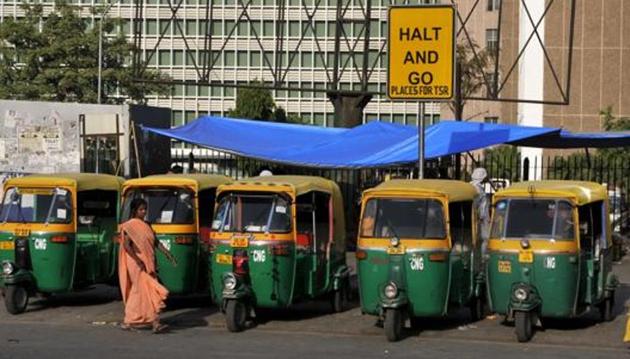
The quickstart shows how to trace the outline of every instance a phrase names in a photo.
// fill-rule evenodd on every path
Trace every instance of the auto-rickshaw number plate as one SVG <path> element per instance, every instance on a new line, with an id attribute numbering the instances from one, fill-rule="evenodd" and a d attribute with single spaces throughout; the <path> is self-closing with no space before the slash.
<path id="1" fill-rule="evenodd" d="M 14 231 L 14 235 L 20 237 L 25 237 L 30 235 L 30 230 L 27 228 L 16 228 Z"/>
<path id="2" fill-rule="evenodd" d="M 217 254 L 216 258 L 216 262 L 220 264 L 232 264 L 232 255 L 226 254 Z"/>
<path id="3" fill-rule="evenodd" d="M 4 241 L 0 242 L 0 250 L 14 250 L 14 242 L 12 241 Z"/>
<path id="4" fill-rule="evenodd" d="M 498 261 L 498 271 L 501 273 L 511 273 L 511 262 L 509 261 Z"/>
<path id="5" fill-rule="evenodd" d="M 248 247 L 249 241 L 250 240 L 246 237 L 234 237 L 236 238 L 232 238 L 230 242 L 230 246 L 236 248 L 243 248 Z"/>
<path id="6" fill-rule="evenodd" d="M 532 251 L 528 250 L 521 250 L 520 252 L 519 250 L 519 254 L 518 258 L 520 263 L 533 263 L 534 256 Z"/>
<path id="7" fill-rule="evenodd" d="M 405 248 L 402 246 L 398 246 L 396 247 L 388 247 L 387 250 L 387 254 L 394 255 L 400 255 L 405 254 Z"/>

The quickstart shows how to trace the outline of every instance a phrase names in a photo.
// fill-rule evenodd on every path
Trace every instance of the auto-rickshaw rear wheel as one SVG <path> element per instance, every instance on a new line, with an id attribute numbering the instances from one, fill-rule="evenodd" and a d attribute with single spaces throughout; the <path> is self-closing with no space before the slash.
<path id="1" fill-rule="evenodd" d="M 514 314 L 515 318 L 515 330 L 518 342 L 528 342 L 532 338 L 533 334 L 532 314 L 530 312 L 518 311 Z"/>
<path id="2" fill-rule="evenodd" d="M 386 336 L 388 341 L 393 342 L 400 340 L 402 333 L 403 326 L 403 322 L 402 313 L 400 309 L 387 309 L 385 312 L 384 328 Z"/>
<path id="3" fill-rule="evenodd" d="M 601 320 L 607 322 L 612 321 L 614 318 L 613 312 L 614 302 L 614 293 L 613 295 L 607 298 L 601 303 L 599 307 L 600 315 Z"/>
<path id="4" fill-rule="evenodd" d="M 332 308 L 335 313 L 339 313 L 344 311 L 348 308 L 349 304 L 350 292 L 350 285 L 349 280 L 345 279 L 341 281 L 338 289 L 333 292 L 332 303 Z"/>
<path id="5" fill-rule="evenodd" d="M 474 296 L 471 300 L 469 306 L 471 316 L 471 320 L 474 322 L 481 320 L 484 317 L 485 313 L 485 302 L 483 297 L 478 297 Z"/>
<path id="6" fill-rule="evenodd" d="M 28 304 L 29 295 L 27 290 L 24 286 L 17 284 L 19 285 L 8 285 L 5 290 L 5 296 L 4 300 L 7 311 L 11 314 L 19 314 L 24 312 Z"/>
<path id="7" fill-rule="evenodd" d="M 238 300 L 228 300 L 226 307 L 225 315 L 226 323 L 227 327 L 230 332 L 240 332 L 244 330 L 247 318 L 247 306 L 242 302 Z"/>

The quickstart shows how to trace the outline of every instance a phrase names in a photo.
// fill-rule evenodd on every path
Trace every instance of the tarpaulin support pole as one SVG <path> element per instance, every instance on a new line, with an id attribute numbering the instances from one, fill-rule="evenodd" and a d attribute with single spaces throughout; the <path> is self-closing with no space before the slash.
<path id="1" fill-rule="evenodd" d="M 418 108 L 418 179 L 424 179 L 425 149 L 425 129 L 424 112 L 425 108 L 424 103 L 420 102 Z"/>

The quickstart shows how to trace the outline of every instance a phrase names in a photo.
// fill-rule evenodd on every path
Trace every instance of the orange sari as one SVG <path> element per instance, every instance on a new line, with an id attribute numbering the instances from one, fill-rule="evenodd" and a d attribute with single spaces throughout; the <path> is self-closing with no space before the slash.
<path id="1" fill-rule="evenodd" d="M 131 219 L 121 225 L 122 238 L 128 238 L 133 243 L 136 254 L 144 264 L 146 271 L 142 271 L 136 262 L 127 252 L 121 243 L 119 251 L 119 282 L 125 309 L 124 324 L 131 325 L 141 325 L 150 324 L 158 319 L 159 312 L 166 306 L 164 302 L 168 294 L 168 290 L 161 285 L 156 279 L 155 258 L 155 236 L 150 226 L 140 219 Z"/>

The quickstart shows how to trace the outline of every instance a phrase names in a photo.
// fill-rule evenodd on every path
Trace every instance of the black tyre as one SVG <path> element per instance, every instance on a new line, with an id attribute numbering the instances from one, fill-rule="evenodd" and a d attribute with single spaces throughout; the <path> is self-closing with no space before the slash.
<path id="1" fill-rule="evenodd" d="M 384 328 L 386 336 L 388 341 L 393 342 L 400 340 L 402 335 L 403 323 L 402 312 L 398 309 L 387 309 L 385 312 Z"/>
<path id="2" fill-rule="evenodd" d="M 5 290 L 5 297 L 4 299 L 6 308 L 9 313 L 14 315 L 19 314 L 24 312 L 28 304 L 28 298 L 29 300 L 28 292 L 24 286 L 18 285 L 8 285 Z"/>
<path id="3" fill-rule="evenodd" d="M 601 303 L 599 308 L 600 312 L 600 319 L 605 322 L 609 322 L 613 320 L 614 319 L 613 310 L 614 304 L 613 299 L 614 293 L 613 296 L 607 298 Z"/>
<path id="4" fill-rule="evenodd" d="M 240 332 L 244 330 L 247 318 L 247 308 L 245 304 L 239 301 L 235 300 L 229 300 L 227 303 L 225 315 L 226 323 L 227 327 L 230 332 Z"/>
<path id="5" fill-rule="evenodd" d="M 532 320 L 532 316 L 529 312 L 517 311 L 515 314 L 515 330 L 518 342 L 528 342 L 532 338 L 533 332 Z"/>
<path id="6" fill-rule="evenodd" d="M 471 317 L 471 321 L 475 322 L 480 320 L 484 318 L 485 312 L 485 302 L 483 298 L 479 297 L 473 297 L 471 301 L 469 306 Z"/>
<path id="7" fill-rule="evenodd" d="M 333 312 L 338 313 L 345 311 L 348 307 L 350 291 L 348 280 L 344 280 L 340 285 L 340 286 L 337 290 L 333 292 L 332 305 Z"/>

